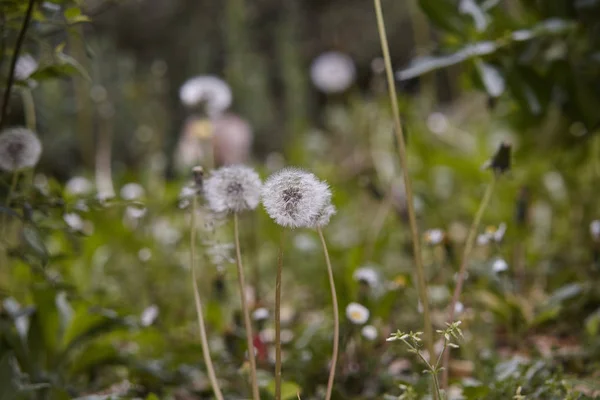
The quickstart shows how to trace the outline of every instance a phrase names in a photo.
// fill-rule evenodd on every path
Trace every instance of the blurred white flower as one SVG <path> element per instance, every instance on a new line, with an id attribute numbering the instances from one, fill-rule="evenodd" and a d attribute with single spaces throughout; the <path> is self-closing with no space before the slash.
<path id="1" fill-rule="evenodd" d="M 476 241 L 477 245 L 482 246 L 489 244 L 490 240 L 490 236 L 489 235 L 484 233 L 485 234 L 479 234 L 477 237 Z"/>
<path id="2" fill-rule="evenodd" d="M 478 235 L 476 242 L 480 246 L 489 244 L 491 242 L 500 243 L 503 239 L 505 235 L 507 229 L 507 225 L 505 223 L 501 223 L 498 227 L 493 226 L 489 226 L 485 229 L 484 233 Z"/>
<path id="3" fill-rule="evenodd" d="M 376 287 L 379 283 L 380 279 L 379 278 L 379 274 L 374 268 L 367 266 L 358 268 L 354 271 L 353 275 L 353 279 L 359 282 L 363 282 L 367 284 L 371 287 Z"/>
<path id="4" fill-rule="evenodd" d="M 426 244 L 434 246 L 442 243 L 444 239 L 445 235 L 444 231 L 441 229 L 429 229 L 431 230 L 427 230 L 424 234 L 424 240 Z"/>
<path id="5" fill-rule="evenodd" d="M 19 56 L 16 63 L 15 68 L 14 75 L 15 79 L 23 81 L 30 77 L 38 68 L 38 64 L 36 60 L 32 56 L 28 54 L 24 54 Z"/>
<path id="6" fill-rule="evenodd" d="M 354 324 L 361 325 L 367 322 L 369 318 L 370 314 L 369 310 L 364 306 L 358 303 L 353 302 L 347 305 L 346 311 L 346 315 L 349 320 Z"/>
<path id="7" fill-rule="evenodd" d="M 159 314 L 159 310 L 158 306 L 153 304 L 145 309 L 142 313 L 140 317 L 141 325 L 145 327 L 152 325 L 158 316 Z"/>
<path id="8" fill-rule="evenodd" d="M 590 233 L 595 240 L 596 240 L 600 239 L 600 220 L 595 220 L 590 223 Z"/>
<path id="9" fill-rule="evenodd" d="M 68 226 L 72 229 L 76 231 L 80 231 L 83 230 L 84 226 L 84 222 L 80 215 L 75 213 L 67 213 L 63 215 L 63 219 Z"/>
<path id="10" fill-rule="evenodd" d="M 459 302 L 456 302 L 454 309 L 455 314 L 458 315 L 462 313 L 464 311 L 464 307 L 463 303 Z"/>
<path id="11" fill-rule="evenodd" d="M 136 220 L 141 218 L 146 214 L 147 210 L 145 207 L 137 206 L 127 206 L 125 212 L 126 212 L 126 216 L 127 218 L 132 220 Z"/>
<path id="12" fill-rule="evenodd" d="M 164 245 L 170 246 L 175 244 L 181 237 L 181 232 L 172 225 L 166 218 L 161 218 L 156 220 L 153 224 L 151 228 L 153 236 L 158 242 Z"/>
<path id="13" fill-rule="evenodd" d="M 370 341 L 373 341 L 377 339 L 378 335 L 378 333 L 377 328 L 372 325 L 366 325 L 362 328 L 361 332 L 362 336 L 366 339 Z"/>
<path id="14" fill-rule="evenodd" d="M 179 93 L 181 102 L 188 107 L 194 107 L 204 103 L 206 113 L 210 116 L 215 116 L 225 111 L 232 104 L 232 93 L 228 84 L 218 77 L 205 75 L 207 76 L 198 76 L 190 79 L 181 86 Z"/>
<path id="15" fill-rule="evenodd" d="M 567 190 L 565 185 L 564 180 L 562 176 L 559 172 L 555 171 L 551 171 L 543 175 L 543 182 L 548 192 L 554 200 L 561 201 L 565 201 L 568 195 Z"/>
<path id="16" fill-rule="evenodd" d="M 508 270 L 508 264 L 504 259 L 500 258 L 497 258 L 493 261 L 492 266 L 492 270 L 496 273 L 504 272 L 504 271 Z"/>
<path id="17" fill-rule="evenodd" d="M 333 51 L 324 53 L 315 58 L 311 65 L 310 74 L 313 84 L 321 91 L 328 94 L 342 92 L 348 89 L 354 82 L 356 75 L 356 69 L 353 61 L 348 55 L 338 52 Z"/>
<path id="18" fill-rule="evenodd" d="M 494 241 L 498 243 L 502 241 L 507 229 L 507 227 L 506 223 L 501 223 L 495 231 L 493 232 L 492 237 Z"/>
<path id="19" fill-rule="evenodd" d="M 258 205 L 260 200 L 261 190 L 262 183 L 259 176 L 254 169 L 240 165 L 234 165 L 232 166 L 226 166 L 212 171 L 209 177 L 204 181 L 204 194 L 209 206 L 212 211 L 219 213 L 227 212 L 234 213 L 255 209 Z"/>
<path id="20" fill-rule="evenodd" d="M 270 314 L 267 308 L 261 307 L 253 311 L 252 316 L 254 320 L 261 321 L 268 319 Z"/>
<path id="21" fill-rule="evenodd" d="M 145 194 L 145 190 L 140 184 L 131 182 L 133 183 L 128 183 L 123 186 L 120 191 L 120 194 L 123 199 L 130 201 L 142 198 Z"/>
<path id="22" fill-rule="evenodd" d="M 316 250 L 318 246 L 317 242 L 312 236 L 302 232 L 295 235 L 293 240 L 294 246 L 297 250 L 304 252 L 310 252 Z"/>
<path id="23" fill-rule="evenodd" d="M 262 342 L 266 344 L 273 343 L 275 339 L 275 329 L 271 328 L 265 328 L 259 332 L 259 335 Z"/>
<path id="24" fill-rule="evenodd" d="M 78 196 L 82 196 L 87 195 L 91 193 L 93 189 L 93 185 L 91 181 L 84 177 L 79 176 L 75 176 L 68 180 L 65 187 L 66 192 L 71 195 Z"/>
<path id="25" fill-rule="evenodd" d="M 294 332 L 288 329 L 283 329 L 282 328 L 280 336 L 282 344 L 287 344 L 291 342 L 293 340 L 294 336 Z"/>
<path id="26" fill-rule="evenodd" d="M 141 249 L 138 252 L 138 259 L 143 262 L 146 262 L 150 260 L 152 256 L 152 250 L 146 247 Z"/>
<path id="27" fill-rule="evenodd" d="M 232 263 L 236 260 L 232 256 L 232 252 L 235 246 L 231 243 L 222 243 L 214 241 L 205 241 L 204 244 L 206 247 L 206 254 L 209 258 L 212 264 L 216 266 L 221 266 L 228 263 Z"/>
<path id="28" fill-rule="evenodd" d="M 38 162 L 42 152 L 42 145 L 37 135 L 32 131 L 26 128 L 18 127 L 14 127 L 3 130 L 0 134 L 0 169 L 10 172 L 26 168 L 34 167 Z"/>
<path id="29" fill-rule="evenodd" d="M 449 127 L 449 123 L 447 117 L 443 114 L 439 112 L 434 112 L 428 116 L 427 121 L 427 126 L 430 131 L 434 133 L 439 135 L 445 133 Z"/>

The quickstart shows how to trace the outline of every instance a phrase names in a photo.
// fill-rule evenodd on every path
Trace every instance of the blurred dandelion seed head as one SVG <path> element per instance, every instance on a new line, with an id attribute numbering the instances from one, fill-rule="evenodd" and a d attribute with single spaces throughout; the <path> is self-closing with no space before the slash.
<path id="1" fill-rule="evenodd" d="M 370 341 L 372 341 L 376 340 L 378 336 L 378 332 L 376 327 L 372 325 L 366 325 L 361 329 L 361 333 L 364 338 Z"/>
<path id="2" fill-rule="evenodd" d="M 27 79 L 37 70 L 38 66 L 37 62 L 31 55 L 27 54 L 22 54 L 24 55 L 19 56 L 16 63 L 15 67 L 14 74 L 15 79 L 22 81 Z"/>
<path id="3" fill-rule="evenodd" d="M 84 177 L 79 176 L 75 176 L 67 181 L 65 189 L 68 194 L 75 196 L 82 196 L 87 195 L 91 193 L 94 187 L 92 182 L 88 179 Z"/>
<path id="4" fill-rule="evenodd" d="M 324 53 L 315 58 L 311 64 L 310 73 L 311 79 L 314 85 L 321 91 L 328 94 L 339 93 L 345 91 L 354 83 L 356 76 L 356 70 L 354 62 L 348 55 L 338 52 L 333 51 Z"/>
<path id="5" fill-rule="evenodd" d="M 279 225 L 291 228 L 325 226 L 335 212 L 335 208 L 331 204 L 331 192 L 328 185 L 324 182 L 319 180 L 314 174 L 295 168 L 286 168 L 270 176 L 265 183 L 262 190 L 262 197 L 264 208 L 272 219 Z"/>
<path id="6" fill-rule="evenodd" d="M 120 191 L 120 194 L 123 199 L 130 201 L 142 198 L 145 194 L 145 190 L 140 184 L 132 182 L 133 183 L 128 183 L 123 186 Z"/>
<path id="7" fill-rule="evenodd" d="M 378 272 L 374 268 L 367 266 L 356 269 L 353 274 L 353 278 L 355 281 L 365 283 L 371 287 L 374 287 L 378 285 L 380 280 Z"/>
<path id="8" fill-rule="evenodd" d="M 210 209 L 215 212 L 228 212 L 235 213 L 254 209 L 259 205 L 262 183 L 257 173 L 251 168 L 239 165 L 227 166 L 211 172 L 210 177 L 204 181 L 204 193 Z"/>
<path id="9" fill-rule="evenodd" d="M 369 310 L 364 306 L 358 303 L 353 302 L 347 305 L 346 311 L 346 315 L 349 320 L 354 324 L 361 325 L 367 322 L 369 318 L 370 314 Z"/>
<path id="10" fill-rule="evenodd" d="M 19 170 L 25 168 L 34 167 L 38 162 L 40 158 L 42 150 L 42 145 L 36 134 L 29 129 L 17 127 L 4 130 L 0 135 L 0 169 L 10 172 Z"/>
<path id="11" fill-rule="evenodd" d="M 217 76 L 197 76 L 186 81 L 181 87 L 179 93 L 181 102 L 186 106 L 191 108 L 204 105 L 206 114 L 210 116 L 215 116 L 220 114 L 226 110 L 232 103 L 232 93 L 228 84 Z"/>

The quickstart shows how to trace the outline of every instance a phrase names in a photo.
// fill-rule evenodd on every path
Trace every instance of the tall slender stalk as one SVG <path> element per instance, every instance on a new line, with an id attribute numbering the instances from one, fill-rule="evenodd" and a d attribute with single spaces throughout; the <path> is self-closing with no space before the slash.
<path id="1" fill-rule="evenodd" d="M 406 199 L 413 245 L 413 248 L 420 299 L 423 309 L 425 341 L 426 347 L 428 351 L 430 359 L 434 359 L 433 335 L 429 307 L 428 295 L 420 244 L 420 239 L 414 207 L 412 186 L 409 173 L 405 147 L 405 142 L 402 129 L 392 68 L 382 9 L 380 0 L 374 0 L 378 28 L 385 66 L 389 93 L 392 109 L 399 154 L 406 194 Z"/>
<path id="2" fill-rule="evenodd" d="M 9 67 L 7 82 L 3 98 L 2 107 L 0 113 L 0 130 L 5 122 L 12 87 L 14 82 L 14 77 L 15 69 L 23 42 L 32 17 L 34 6 L 36 2 L 35 0 L 29 0 L 28 6 L 22 26 L 17 39 L 11 62 L 10 69 Z"/>
<path id="3" fill-rule="evenodd" d="M 327 266 L 328 275 L 331 292 L 334 315 L 334 334 L 332 358 L 326 396 L 326 400 L 330 400 L 332 394 L 339 348 L 339 311 L 335 286 L 332 268 L 324 236 L 321 228 L 317 226 L 317 231 L 319 235 L 323 249 Z"/>
<path id="4" fill-rule="evenodd" d="M 281 400 L 281 379 L 282 375 L 281 345 L 281 289 L 282 272 L 283 264 L 283 250 L 285 231 L 283 228 L 281 231 L 280 244 L 278 256 L 276 279 L 275 317 L 275 333 L 276 353 L 275 376 L 275 396 L 276 400 Z"/>
<path id="5" fill-rule="evenodd" d="M 455 289 L 449 306 L 447 323 L 454 323 L 456 305 L 459 300 L 465 278 L 465 274 L 469 259 L 476 239 L 478 228 L 481 222 L 484 212 L 488 205 L 496 182 L 496 174 L 494 173 L 493 177 L 487 187 L 471 226 L 468 234 L 459 270 Z M 443 356 L 442 388 L 447 389 L 448 383 L 448 366 L 450 358 L 450 351 L 446 351 Z"/>
<path id="6" fill-rule="evenodd" d="M 246 299 L 246 295 L 245 291 L 246 285 L 242 262 L 239 237 L 239 221 L 238 214 L 234 212 L 234 231 L 236 251 L 236 256 L 238 276 L 238 281 L 240 292 L 241 303 L 244 320 L 248 350 L 248 355 L 250 366 L 250 374 L 253 397 L 254 400 L 260 400 L 260 395 L 257 381 L 256 362 L 253 341 L 253 330 L 248 307 Z"/>
<path id="7" fill-rule="evenodd" d="M 223 396 L 217 380 L 210 354 L 203 313 L 201 299 L 199 293 L 195 271 L 196 258 L 195 254 L 196 240 L 195 238 L 196 226 L 197 198 L 194 195 L 192 202 L 191 233 L 190 231 L 190 266 L 192 278 L 192 284 L 194 293 L 195 303 L 199 327 L 203 356 L 206 366 L 209 378 L 215 397 L 219 400 L 224 400 Z"/>

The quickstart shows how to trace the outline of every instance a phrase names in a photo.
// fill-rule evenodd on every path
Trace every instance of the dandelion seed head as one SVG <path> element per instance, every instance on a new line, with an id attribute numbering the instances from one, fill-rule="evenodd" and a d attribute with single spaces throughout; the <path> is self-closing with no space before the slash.
<path id="1" fill-rule="evenodd" d="M 324 53 L 315 58 L 311 65 L 310 75 L 313 83 L 319 90 L 325 93 L 339 93 L 345 91 L 352 85 L 355 80 L 356 74 L 356 70 L 354 62 L 348 55 L 338 52 L 333 51 Z"/>
<path id="2" fill-rule="evenodd" d="M 25 128 L 10 128 L 3 131 L 0 135 L 0 169 L 11 172 L 25 168 L 34 167 L 39 160 L 42 150 L 42 145 L 36 134 L 30 130 Z"/>
<path id="3" fill-rule="evenodd" d="M 19 56 L 16 63 L 14 73 L 15 79 L 22 81 L 27 79 L 37 70 L 38 66 L 37 62 L 31 55 L 27 54 L 22 54 L 24 55 Z"/>
<path id="4" fill-rule="evenodd" d="M 91 181 L 84 177 L 79 176 L 75 176 L 67 181 L 65 189 L 67 193 L 76 196 L 80 196 L 87 195 L 91 193 L 93 189 L 93 185 Z"/>
<path id="5" fill-rule="evenodd" d="M 366 325 L 361 329 L 361 333 L 364 338 L 370 341 L 372 341 L 376 340 L 378 336 L 378 332 L 376 327 L 372 325 Z"/>
<path id="6" fill-rule="evenodd" d="M 231 212 L 235 213 L 254 209 L 259 205 L 262 184 L 259 176 L 253 169 L 245 166 L 237 165 L 223 167 L 211 172 L 210 177 L 204 181 L 204 193 L 210 209 L 215 212 Z"/>
<path id="7" fill-rule="evenodd" d="M 123 186 L 120 191 L 120 194 L 123 199 L 130 201 L 142 198 L 145 194 L 145 190 L 140 184 L 132 182 L 133 183 L 128 183 Z"/>
<path id="8" fill-rule="evenodd" d="M 349 320 L 354 324 L 361 325 L 367 322 L 369 318 L 370 314 L 369 310 L 364 306 L 358 303 L 353 302 L 347 305 L 346 311 L 346 315 Z"/>
<path id="9" fill-rule="evenodd" d="M 188 107 L 195 107 L 204 102 L 206 113 L 210 116 L 218 115 L 223 112 L 231 105 L 232 99 L 232 93 L 228 84 L 219 78 L 212 76 L 198 76 L 188 80 L 181 86 L 179 94 L 181 102 Z"/>
<path id="10" fill-rule="evenodd" d="M 324 182 L 319 180 L 314 174 L 295 168 L 286 168 L 270 176 L 265 183 L 262 190 L 262 200 L 266 211 L 273 220 L 281 226 L 293 228 L 323 226 L 336 211 L 331 204 L 331 192 L 328 185 Z"/>

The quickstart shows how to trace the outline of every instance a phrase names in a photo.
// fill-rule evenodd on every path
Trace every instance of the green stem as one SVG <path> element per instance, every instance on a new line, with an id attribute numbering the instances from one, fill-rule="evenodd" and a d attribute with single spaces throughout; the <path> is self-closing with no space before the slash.
<path id="1" fill-rule="evenodd" d="M 239 237 L 239 221 L 238 214 L 234 212 L 234 231 L 236 251 L 236 256 L 238 277 L 238 281 L 240 292 L 241 303 L 244 320 L 248 350 L 248 355 L 250 366 L 250 373 L 253 397 L 254 400 L 259 400 L 260 398 L 259 390 L 257 381 L 256 364 L 255 354 L 253 342 L 253 332 L 248 305 L 247 305 L 245 289 L 246 285 L 242 262 Z"/>
<path id="2" fill-rule="evenodd" d="M 21 96 L 23 105 L 27 128 L 35 132 L 36 130 L 36 123 L 35 104 L 31 90 L 28 88 L 23 88 L 21 91 Z"/>
<path id="3" fill-rule="evenodd" d="M 496 182 L 496 175 L 494 174 L 492 179 L 488 185 L 479 206 L 468 234 L 458 274 L 457 282 L 455 288 L 448 310 L 448 323 L 453 323 L 455 315 L 455 308 L 461 294 L 465 278 L 465 274 L 470 256 L 476 239 L 478 229 L 485 210 L 489 204 Z M 447 390 L 448 382 L 448 368 L 450 357 L 450 351 L 445 351 L 443 359 L 442 387 Z"/>
<path id="4" fill-rule="evenodd" d="M 195 249 L 196 241 L 195 237 L 196 229 L 197 200 L 195 195 L 192 202 L 191 230 L 190 237 L 190 251 L 191 257 L 190 262 L 190 266 L 192 277 L 192 284 L 194 293 L 195 303 L 199 327 L 203 357 L 205 362 L 209 378 L 215 397 L 219 400 L 223 400 L 224 399 L 218 383 L 211 358 L 202 308 L 201 298 L 200 298 L 195 271 L 196 258 L 195 253 Z"/>
<path id="5" fill-rule="evenodd" d="M 281 286 L 283 262 L 283 249 L 285 232 L 282 228 L 281 232 L 280 245 L 278 256 L 278 261 L 276 277 L 276 287 L 275 310 L 275 333 L 276 353 L 275 376 L 275 396 L 276 400 L 281 400 L 281 379 L 282 375 L 281 368 L 282 370 L 281 349 L 281 317 L 280 313 L 281 309 Z"/>
<path id="6" fill-rule="evenodd" d="M 428 294 L 420 245 L 420 238 L 417 225 L 416 214 L 414 208 L 413 194 L 411 180 L 409 175 L 405 144 L 400 117 L 399 111 L 387 38 L 385 30 L 385 25 L 380 0 L 374 0 L 378 28 L 383 56 L 385 64 L 388 88 L 392 109 L 399 154 L 406 194 L 406 200 L 409 218 L 418 285 L 420 298 L 423 309 L 425 341 L 426 347 L 428 351 L 430 360 L 434 358 L 433 334 L 429 308 Z"/>
<path id="7" fill-rule="evenodd" d="M 327 266 L 328 276 L 330 286 L 334 316 L 334 334 L 332 358 L 326 396 L 326 400 L 330 400 L 332 395 L 339 349 L 339 311 L 336 291 L 332 267 L 324 236 L 321 228 L 317 226 L 317 231 L 319 235 L 323 249 Z"/>

